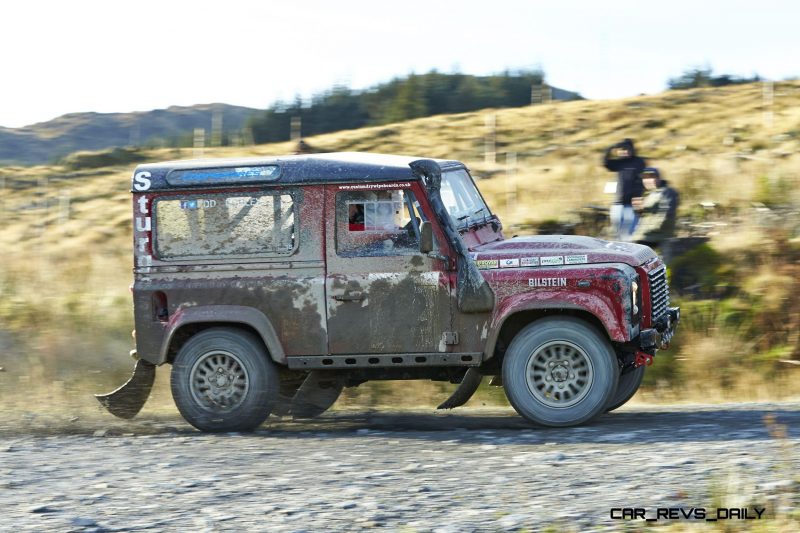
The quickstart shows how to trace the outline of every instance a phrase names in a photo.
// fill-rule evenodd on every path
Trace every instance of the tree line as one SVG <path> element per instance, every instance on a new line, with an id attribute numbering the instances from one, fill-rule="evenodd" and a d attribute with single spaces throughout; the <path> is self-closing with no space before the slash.
<path id="1" fill-rule="evenodd" d="M 426 116 L 473 111 L 485 108 L 519 107 L 531 104 L 532 88 L 544 84 L 544 73 L 540 70 L 507 71 L 497 75 L 479 76 L 456 73 L 441 73 L 434 70 L 424 74 L 413 74 L 361 90 L 338 86 L 314 96 L 307 102 L 298 97 L 292 102 L 279 102 L 251 118 L 248 124 L 256 143 L 278 142 L 290 139 L 293 116 L 300 118 L 303 136 L 403 121 Z"/>
<path id="2" fill-rule="evenodd" d="M 706 87 L 719 87 L 728 85 L 743 84 L 761 81 L 761 77 L 756 73 L 751 77 L 745 77 L 729 74 L 723 74 L 715 75 L 710 67 L 704 68 L 695 68 L 689 69 L 679 76 L 670 78 L 667 83 L 668 88 L 672 90 L 697 88 Z"/>

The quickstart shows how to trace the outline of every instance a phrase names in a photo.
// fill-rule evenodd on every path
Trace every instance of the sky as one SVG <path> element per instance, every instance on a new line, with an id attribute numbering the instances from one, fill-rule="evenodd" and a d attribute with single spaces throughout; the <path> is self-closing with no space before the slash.
<path id="1" fill-rule="evenodd" d="M 307 0 L 290 1 L 74 0 L 69 2 L 28 0 L 4 3 L 0 9 L 0 126 L 19 127 L 73 112 L 125 112 L 215 102 L 265 108 L 282 98 L 307 97 L 341 83 L 359 89 L 414 72 L 441 71 L 485 75 L 509 69 L 543 68 L 548 83 L 597 100 L 661 92 L 669 79 L 692 67 L 712 66 L 715 72 L 779 79 L 800 76 L 800 31 L 800 2 L 785 0 L 740 1 L 520 0 L 403 1 Z"/>

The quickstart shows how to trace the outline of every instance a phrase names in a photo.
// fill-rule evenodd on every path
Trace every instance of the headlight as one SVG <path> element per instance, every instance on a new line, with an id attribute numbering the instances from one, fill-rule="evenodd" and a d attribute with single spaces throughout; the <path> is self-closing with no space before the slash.
<path id="1" fill-rule="evenodd" d="M 638 316 L 639 310 L 637 305 L 638 299 L 638 284 L 636 281 L 632 281 L 631 286 L 632 306 L 632 310 L 633 316 Z"/>

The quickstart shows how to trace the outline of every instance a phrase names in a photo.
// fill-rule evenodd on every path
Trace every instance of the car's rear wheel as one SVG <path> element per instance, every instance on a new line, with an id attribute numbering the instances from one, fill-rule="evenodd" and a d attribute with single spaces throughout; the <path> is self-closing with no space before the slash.
<path id="1" fill-rule="evenodd" d="M 279 388 L 278 370 L 268 356 L 261 340 L 251 333 L 233 328 L 212 328 L 196 334 L 183 345 L 174 359 L 171 377 L 171 387 L 174 400 L 183 417 L 196 428 L 207 432 L 248 431 L 257 428 L 269 415 L 276 402 Z"/>
<path id="2" fill-rule="evenodd" d="M 595 328 L 584 321 L 570 317 L 553 317 L 537 321 L 523 328 L 514 338 L 505 354 L 503 362 L 503 384 L 509 401 L 521 416 L 539 425 L 557 427 L 577 425 L 589 421 L 603 411 L 616 390 L 619 372 L 614 351 L 608 340 Z"/>
<path id="3" fill-rule="evenodd" d="M 620 374 L 617 389 L 610 402 L 606 409 L 606 413 L 612 411 L 620 407 L 629 401 L 637 392 L 642 382 L 645 371 L 645 366 L 640 366 L 624 374 Z"/>

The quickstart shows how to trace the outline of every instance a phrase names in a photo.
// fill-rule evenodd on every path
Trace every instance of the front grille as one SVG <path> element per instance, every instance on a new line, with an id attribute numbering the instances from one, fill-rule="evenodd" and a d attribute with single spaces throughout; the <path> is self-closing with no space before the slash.
<path id="1" fill-rule="evenodd" d="M 662 266 L 648 273 L 650 289 L 651 314 L 653 324 L 666 313 L 669 305 L 669 288 L 666 277 L 666 267 Z"/>

